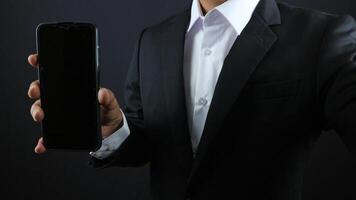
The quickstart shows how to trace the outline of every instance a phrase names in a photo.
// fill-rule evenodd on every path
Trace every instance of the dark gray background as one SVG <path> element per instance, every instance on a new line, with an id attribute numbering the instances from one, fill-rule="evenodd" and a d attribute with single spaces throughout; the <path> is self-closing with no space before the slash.
<path id="1" fill-rule="evenodd" d="M 0 199 L 49 199 L 53 200 L 66 199 L 120 199 L 125 200 L 142 199 L 148 196 L 149 192 L 147 167 L 136 169 L 123 169 L 115 168 L 103 170 L 94 170 L 87 165 L 88 157 L 86 153 L 64 153 L 52 152 L 42 156 L 33 154 L 33 148 L 40 134 L 40 128 L 38 124 L 33 123 L 29 113 L 29 108 L 32 102 L 27 99 L 27 91 L 29 83 L 36 78 L 36 71 L 27 65 L 27 58 L 28 54 L 35 51 L 35 28 L 38 23 L 50 21 L 71 21 L 75 20 L 95 22 L 98 26 L 101 34 L 101 72 L 102 86 L 112 89 L 121 102 L 123 84 L 134 43 L 140 30 L 146 26 L 153 24 L 181 10 L 189 4 L 189 0 L 156 0 L 152 1 L 142 0 L 119 1 L 107 0 L 1 0 L 0 4 L 0 120 Z M 305 185 L 303 194 L 305 200 L 347 200 L 356 199 L 356 161 L 346 149 L 337 136 L 333 133 L 326 133 L 320 139 L 305 174 Z M 325 11 L 340 14 L 350 14 L 356 17 L 356 2 L 352 0 L 290 0 L 288 2 L 301 6 L 316 8 Z"/>

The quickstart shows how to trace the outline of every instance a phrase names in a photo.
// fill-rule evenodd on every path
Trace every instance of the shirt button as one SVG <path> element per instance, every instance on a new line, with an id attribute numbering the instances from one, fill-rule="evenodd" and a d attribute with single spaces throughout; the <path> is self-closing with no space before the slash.
<path id="1" fill-rule="evenodd" d="M 204 55 L 207 56 L 211 55 L 212 51 L 210 49 L 206 49 L 204 52 Z"/>
<path id="2" fill-rule="evenodd" d="M 206 98 L 200 98 L 198 102 L 199 105 L 205 106 L 208 102 Z"/>

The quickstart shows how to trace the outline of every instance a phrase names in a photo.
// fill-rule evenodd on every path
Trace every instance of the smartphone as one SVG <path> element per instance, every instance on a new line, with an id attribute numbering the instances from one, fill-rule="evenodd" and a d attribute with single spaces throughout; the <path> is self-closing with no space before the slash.
<path id="1" fill-rule="evenodd" d="M 98 149 L 101 145 L 101 134 L 100 107 L 97 96 L 99 88 L 99 78 L 98 31 L 95 25 L 88 23 L 64 22 L 56 23 L 44 23 L 37 26 L 37 50 L 39 62 L 38 73 L 40 83 L 41 105 L 45 115 L 44 119 L 41 124 L 44 144 L 47 149 L 78 150 L 84 150 L 93 151 Z"/>

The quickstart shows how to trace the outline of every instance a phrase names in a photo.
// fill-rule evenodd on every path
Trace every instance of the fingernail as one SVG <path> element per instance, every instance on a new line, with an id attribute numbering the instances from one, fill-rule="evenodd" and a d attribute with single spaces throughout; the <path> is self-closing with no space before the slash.
<path id="1" fill-rule="evenodd" d="M 32 117 L 33 115 L 33 105 L 30 109 L 30 113 Z"/>
<path id="2" fill-rule="evenodd" d="M 32 97 L 31 90 L 33 86 L 31 85 L 28 92 L 28 95 L 31 99 Z"/>
<path id="3" fill-rule="evenodd" d="M 38 121 L 37 119 L 38 115 L 37 117 L 38 114 L 38 111 L 33 113 L 33 117 L 34 121 L 38 122 L 36 121 Z"/>

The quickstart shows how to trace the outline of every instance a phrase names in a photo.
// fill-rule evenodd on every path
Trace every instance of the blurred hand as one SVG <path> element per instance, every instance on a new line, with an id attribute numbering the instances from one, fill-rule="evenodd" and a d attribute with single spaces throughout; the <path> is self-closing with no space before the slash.
<path id="1" fill-rule="evenodd" d="M 98 95 L 98 100 L 100 105 L 101 115 L 101 125 L 102 137 L 105 138 L 109 136 L 121 127 L 123 118 L 122 114 L 120 110 L 120 107 L 112 91 L 108 89 L 104 88 L 100 88 Z M 44 112 L 41 107 L 40 94 L 39 80 L 36 80 L 31 83 L 29 87 L 28 94 L 29 98 L 35 100 L 35 101 L 31 107 L 30 112 L 32 117 L 35 122 L 41 122 L 45 116 Z M 34 151 L 39 154 L 45 153 L 46 149 L 43 144 L 43 137 L 39 138 L 39 139 Z M 37 54 L 33 54 L 28 57 L 28 62 L 32 67 L 37 68 L 38 66 L 38 58 Z M 68 101 L 70 101 L 71 97 L 68 97 Z"/>

